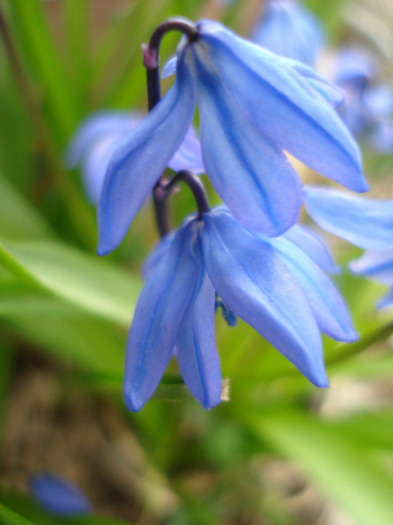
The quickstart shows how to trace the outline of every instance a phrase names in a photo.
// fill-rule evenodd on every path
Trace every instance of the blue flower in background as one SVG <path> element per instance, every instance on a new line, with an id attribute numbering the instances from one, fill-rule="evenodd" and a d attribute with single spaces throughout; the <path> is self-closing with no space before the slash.
<path id="1" fill-rule="evenodd" d="M 85 494 L 74 484 L 62 477 L 51 473 L 43 473 L 32 476 L 29 481 L 29 485 L 32 493 L 42 506 L 49 511 L 57 515 L 66 516 L 72 516 L 86 514 L 91 514 L 93 511 L 93 507 Z"/>
<path id="2" fill-rule="evenodd" d="M 184 38 L 178 48 L 175 83 L 165 96 L 143 120 L 114 153 L 109 165 L 98 210 L 100 237 L 98 252 L 104 255 L 112 250 L 121 242 L 135 215 L 184 138 L 194 114 L 196 100 L 199 108 L 200 134 L 204 165 L 215 189 L 236 219 L 248 228 L 270 236 L 277 236 L 292 226 L 297 220 L 302 201 L 302 187 L 297 174 L 283 152 L 287 151 L 313 169 L 355 191 L 366 191 L 368 187 L 361 170 L 361 156 L 358 147 L 332 106 L 343 100 L 341 91 L 305 65 L 276 55 L 237 36 L 217 22 L 202 21 L 197 23 L 198 38 L 191 42 Z"/>
<path id="3" fill-rule="evenodd" d="M 261 19 L 256 26 L 251 36 L 251 40 L 277 54 L 289 58 L 313 65 L 316 61 L 324 40 L 322 28 L 318 20 L 296 0 L 271 0 L 267 2 L 266 9 Z"/>
<path id="4" fill-rule="evenodd" d="M 308 213 L 322 228 L 362 248 L 369 250 L 359 259 L 350 263 L 349 268 L 355 273 L 366 276 L 391 287 L 387 294 L 378 303 L 378 307 L 385 307 L 393 304 L 393 201 L 383 201 L 364 199 L 333 190 L 318 188 L 306 187 L 305 194 L 305 205 Z"/>
<path id="5" fill-rule="evenodd" d="M 72 139 L 66 153 L 66 163 L 70 168 L 82 163 L 82 170 L 84 183 L 88 197 L 96 205 L 100 196 L 108 164 L 114 152 L 136 127 L 143 118 L 142 114 L 126 112 L 107 111 L 97 113 L 85 120 L 78 129 Z M 198 174 L 205 172 L 203 164 L 200 145 L 193 128 L 190 126 L 180 147 L 168 162 L 168 166 L 173 170 L 188 169 Z"/>
<path id="6" fill-rule="evenodd" d="M 391 153 L 393 149 L 393 89 L 386 85 L 376 85 L 375 82 L 377 74 L 375 61 L 366 52 L 352 48 L 347 48 L 340 51 L 337 58 L 335 77 L 335 81 L 345 93 L 345 102 L 338 110 L 341 117 L 353 135 L 364 139 L 377 153 Z"/>
<path id="7" fill-rule="evenodd" d="M 190 216 L 178 230 L 164 238 L 145 267 L 146 283 L 138 302 L 128 340 L 124 385 L 126 405 L 131 410 L 139 410 L 154 392 L 172 356 L 176 356 L 181 374 L 190 391 L 207 409 L 220 403 L 221 385 L 221 373 L 214 332 L 214 319 L 217 295 L 227 309 L 250 325 L 285 356 L 314 384 L 321 387 L 328 386 L 324 367 L 320 331 L 335 339 L 349 341 L 356 339 L 345 304 L 333 284 L 314 260 L 324 261 L 329 266 L 326 250 L 316 238 L 299 229 L 277 238 L 271 238 L 255 234 L 238 223 L 224 205 L 203 214 L 202 220 Z M 306 252 L 312 253 L 314 261 Z"/>

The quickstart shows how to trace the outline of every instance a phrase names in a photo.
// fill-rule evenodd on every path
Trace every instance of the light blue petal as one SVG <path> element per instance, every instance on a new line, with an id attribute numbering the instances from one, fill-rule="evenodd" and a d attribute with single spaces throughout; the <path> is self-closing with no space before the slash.
<path id="1" fill-rule="evenodd" d="M 199 275 L 193 298 L 180 326 L 176 343 L 176 355 L 181 374 L 192 395 L 197 398 L 206 409 L 216 406 L 221 400 L 221 376 L 220 363 L 215 341 L 215 330 L 214 326 L 215 310 L 215 291 L 207 275 L 203 264 L 198 253 Z"/>
<path id="2" fill-rule="evenodd" d="M 57 515 L 66 516 L 72 516 L 92 513 L 93 509 L 92 505 L 85 494 L 74 484 L 62 477 L 51 473 L 34 474 L 29 480 L 29 486 L 34 496 L 45 509 Z"/>
<path id="3" fill-rule="evenodd" d="M 323 362 L 322 346 L 320 336 L 313 313 L 301 288 L 280 258 L 269 245 L 238 224 L 233 218 L 218 209 L 204 215 L 205 228 L 201 235 L 205 265 L 213 285 L 225 304 L 237 315 L 249 324 L 282 353 L 312 382 L 318 386 L 327 386 L 327 380 Z"/>
<path id="4" fill-rule="evenodd" d="M 161 73 L 161 78 L 165 79 L 175 74 L 176 73 L 177 63 L 177 56 L 174 56 L 166 62 L 163 69 Z"/>
<path id="5" fill-rule="evenodd" d="M 201 50 L 207 63 L 211 63 L 218 73 L 228 91 L 244 113 L 271 141 L 290 153 L 313 169 L 355 191 L 361 192 L 367 190 L 368 186 L 362 172 L 360 150 L 344 124 L 331 106 L 305 89 L 298 73 L 291 67 L 287 67 L 279 57 L 235 35 L 217 22 L 205 21 L 197 23 L 200 33 L 199 41 L 193 45 Z"/>
<path id="6" fill-rule="evenodd" d="M 148 257 L 144 263 L 143 268 L 143 275 L 146 281 L 148 279 L 156 267 L 157 265 L 170 249 L 176 232 L 174 231 L 164 236 L 157 245 L 152 252 Z"/>
<path id="7" fill-rule="evenodd" d="M 194 112 L 195 106 L 194 86 L 190 71 L 184 60 L 180 59 L 178 63 L 178 73 L 174 85 L 160 102 L 122 144 L 114 154 L 108 168 L 98 208 L 98 218 L 100 243 L 97 250 L 100 255 L 104 255 L 114 249 L 120 243 L 128 229 L 135 215 L 159 178 L 173 155 L 178 148 L 186 134 Z"/>
<path id="8" fill-rule="evenodd" d="M 237 220 L 250 229 L 272 236 L 278 235 L 286 230 L 296 222 L 302 202 L 302 194 L 300 181 L 294 169 L 280 149 L 257 131 L 233 101 L 223 87 L 218 76 L 205 68 L 203 62 L 195 55 L 198 77 L 197 91 L 200 120 L 200 131 L 204 162 L 210 179 L 215 189 Z"/>
<path id="9" fill-rule="evenodd" d="M 325 271 L 332 273 L 339 273 L 340 271 L 339 267 L 335 265 L 333 260 L 326 246 L 320 237 L 316 233 L 301 225 L 295 225 L 286 232 L 283 236 L 301 249 L 319 266 Z"/>
<path id="10" fill-rule="evenodd" d="M 283 261 L 297 281 L 300 285 L 308 301 L 316 319 L 319 329 L 331 338 L 341 341 L 353 341 L 358 338 L 356 333 L 353 328 L 347 308 L 342 298 L 333 284 L 321 269 L 299 248 L 283 237 L 269 240 L 270 244 Z"/>
<path id="11" fill-rule="evenodd" d="M 196 174 L 200 174 L 206 171 L 203 163 L 201 145 L 196 135 L 194 128 L 190 126 L 186 134 L 182 143 L 177 151 L 167 165 L 174 171 L 187 170 L 191 171 Z"/>
<path id="12" fill-rule="evenodd" d="M 154 392 L 171 358 L 176 340 L 178 331 L 195 289 L 198 271 L 196 260 L 191 252 L 193 239 L 192 232 L 187 228 L 182 228 L 176 233 L 171 246 L 154 269 L 147 281 L 139 298 L 130 332 L 128 338 L 124 382 L 124 393 L 126 405 L 129 410 L 137 411 L 141 408 Z"/>
<path id="13" fill-rule="evenodd" d="M 128 112 L 105 111 L 96 113 L 86 119 L 79 127 L 72 138 L 65 155 L 65 159 L 67 166 L 71 168 L 82 162 L 89 151 L 96 143 L 103 139 L 110 137 L 119 137 L 135 128 L 138 123 L 142 118 L 141 114 Z"/>
<path id="14" fill-rule="evenodd" d="M 305 206 L 308 213 L 317 224 L 326 230 L 362 248 L 380 250 L 389 250 L 393 245 L 393 201 L 379 201 L 359 198 L 340 191 L 308 186 L 305 190 Z"/>
<path id="15" fill-rule="evenodd" d="M 357 274 L 364 275 L 372 279 L 387 285 L 389 286 L 393 286 L 393 251 L 392 249 L 388 251 L 367 251 L 358 259 L 350 263 L 349 267 L 351 271 Z"/>

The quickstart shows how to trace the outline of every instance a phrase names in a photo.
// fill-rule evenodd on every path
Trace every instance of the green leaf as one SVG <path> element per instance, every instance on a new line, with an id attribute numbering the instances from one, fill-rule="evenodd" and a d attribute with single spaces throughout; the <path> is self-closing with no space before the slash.
<path id="1" fill-rule="evenodd" d="M 3 525 L 40 525 L 37 523 L 35 523 L 22 517 L 22 516 L 14 511 L 9 509 L 0 503 L 0 518 L 2 521 Z"/>
<path id="2" fill-rule="evenodd" d="M 294 460 L 305 473 L 338 505 L 348 511 L 358 525 L 369 525 L 373 523 L 380 525 L 391 525 L 393 521 L 393 505 L 392 494 L 393 478 L 379 464 L 368 448 L 360 446 L 356 440 L 351 440 L 351 435 L 315 417 L 293 411 L 277 409 L 273 412 L 263 413 L 259 419 L 255 420 L 255 413 L 248 417 L 248 425 L 262 439 L 269 442 L 272 448 Z"/>
<path id="3" fill-rule="evenodd" d="M 0 235 L 12 238 L 38 238 L 53 237 L 53 233 L 51 229 L 44 219 L 32 205 L 0 174 Z"/>
<path id="4" fill-rule="evenodd" d="M 7 242 L 0 252 L 0 260 L 8 269 L 31 285 L 35 284 L 50 293 L 99 316 L 118 323 L 128 327 L 132 317 L 132 312 L 141 287 L 140 280 L 115 267 L 98 257 L 84 253 L 68 246 L 53 242 L 26 242 Z"/>

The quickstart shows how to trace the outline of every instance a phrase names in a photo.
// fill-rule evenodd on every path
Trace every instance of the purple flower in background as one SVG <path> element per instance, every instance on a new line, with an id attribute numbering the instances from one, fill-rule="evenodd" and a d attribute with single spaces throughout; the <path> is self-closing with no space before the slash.
<path id="1" fill-rule="evenodd" d="M 138 113 L 107 111 L 94 114 L 83 122 L 74 135 L 66 153 L 66 162 L 69 167 L 75 167 L 78 163 L 82 165 L 83 180 L 88 197 L 94 204 L 98 203 L 108 165 L 114 152 L 136 127 L 144 116 Z M 188 169 L 198 174 L 205 171 L 199 142 L 192 127 L 190 126 L 180 147 L 168 162 L 168 166 L 175 171 L 182 169 Z"/>
<path id="2" fill-rule="evenodd" d="M 247 322 L 294 364 L 313 384 L 322 387 L 327 386 L 320 331 L 343 342 L 356 339 L 346 307 L 335 287 L 315 261 L 330 265 L 325 249 L 319 240 L 298 228 L 280 237 L 271 238 L 253 233 L 235 220 L 224 205 L 204 213 L 201 220 L 193 216 L 189 217 L 178 230 L 164 238 L 158 246 L 146 265 L 146 283 L 138 302 L 128 340 L 124 386 L 126 405 L 131 410 L 138 411 L 154 392 L 172 356 L 176 356 L 181 374 L 190 391 L 206 409 L 220 403 L 221 385 L 221 373 L 214 332 L 214 316 L 218 297 L 228 311 Z"/>
<path id="3" fill-rule="evenodd" d="M 393 201 L 382 201 L 358 198 L 341 192 L 320 188 L 306 187 L 305 194 L 305 205 L 308 213 L 322 228 L 360 247 L 368 250 L 361 258 L 350 263 L 349 268 L 355 273 L 366 276 L 391 287 L 387 294 L 379 301 L 378 306 L 383 307 L 393 304 Z"/>
<path id="4" fill-rule="evenodd" d="M 342 100 L 342 93 L 325 79 L 303 64 L 276 55 L 239 37 L 217 22 L 205 20 L 196 23 L 197 39 L 182 39 L 178 49 L 176 66 L 176 79 L 173 86 L 114 153 L 108 167 L 98 211 L 100 238 L 98 253 L 107 254 L 121 242 L 135 215 L 184 138 L 194 114 L 196 101 L 199 109 L 201 146 L 207 173 L 215 189 L 236 219 L 246 227 L 270 236 L 277 236 L 291 227 L 297 220 L 302 201 L 302 188 L 299 178 L 283 151 L 287 151 L 313 169 L 355 191 L 364 192 L 368 187 L 361 170 L 361 156 L 358 147 L 332 106 Z"/>
<path id="5" fill-rule="evenodd" d="M 51 473 L 43 473 L 32 476 L 29 481 L 29 485 L 32 493 L 42 506 L 49 511 L 57 515 L 66 516 L 72 516 L 86 514 L 91 514 L 93 511 L 93 507 L 85 494 L 74 484 L 62 477 Z"/>
<path id="6" fill-rule="evenodd" d="M 266 9 L 261 19 L 256 26 L 251 36 L 251 40 L 277 54 L 281 56 L 289 58 L 312 65 L 314 65 L 323 43 L 323 32 L 319 21 L 305 8 L 297 0 L 271 0 L 267 2 Z"/>

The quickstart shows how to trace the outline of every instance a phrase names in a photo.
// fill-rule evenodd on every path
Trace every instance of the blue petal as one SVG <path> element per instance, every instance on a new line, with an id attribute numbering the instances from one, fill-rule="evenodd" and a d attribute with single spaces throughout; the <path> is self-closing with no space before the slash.
<path id="1" fill-rule="evenodd" d="M 100 255 L 106 254 L 112 250 L 120 243 L 128 229 L 135 215 L 159 178 L 173 155 L 181 143 L 187 131 L 195 109 L 195 98 L 193 81 L 188 67 L 183 59 L 179 59 L 178 64 L 178 74 L 174 85 L 160 102 L 122 144 L 115 153 L 108 167 L 100 202 L 98 209 L 98 218 L 100 242 L 97 250 Z"/>
<path id="2" fill-rule="evenodd" d="M 339 267 L 335 265 L 329 252 L 326 246 L 320 237 L 314 232 L 303 226 L 295 225 L 286 232 L 283 236 L 301 249 L 317 264 L 325 271 L 332 273 L 339 273 L 340 271 Z"/>
<path id="3" fill-rule="evenodd" d="M 196 284 L 198 270 L 195 257 L 191 254 L 193 239 L 193 232 L 187 227 L 180 229 L 174 237 L 170 248 L 154 268 L 147 281 L 138 301 L 127 344 L 127 350 L 124 383 L 124 394 L 126 404 L 129 410 L 138 411 L 154 392 L 171 358 L 181 322 L 191 300 Z"/>
<path id="4" fill-rule="evenodd" d="M 388 307 L 393 305 L 393 288 L 392 288 L 380 299 L 378 300 L 377 305 L 378 308 L 383 308 Z"/>
<path id="5" fill-rule="evenodd" d="M 229 214 L 223 213 L 220 208 L 204 215 L 205 228 L 201 235 L 205 264 L 210 278 L 218 294 L 230 309 L 249 324 L 282 353 L 312 382 L 318 386 L 327 386 L 327 380 L 324 368 L 321 339 L 314 317 L 303 291 L 285 265 L 270 246 L 239 225 Z"/>
<path id="6" fill-rule="evenodd" d="M 143 275 L 146 281 L 148 279 L 158 264 L 165 255 L 171 248 L 172 243 L 176 232 L 173 231 L 164 236 L 160 241 L 146 260 L 143 266 Z"/>
<path id="7" fill-rule="evenodd" d="M 363 254 L 363 256 L 349 264 L 351 271 L 357 274 L 363 275 L 389 286 L 393 286 L 393 251 L 392 249 L 388 251 L 368 251 Z"/>
<path id="8" fill-rule="evenodd" d="M 52 513 L 63 516 L 68 516 L 92 513 L 93 509 L 92 505 L 84 493 L 75 485 L 66 479 L 57 475 L 49 473 L 37 474 L 31 477 L 29 481 L 30 488 L 33 494 L 42 506 Z"/>
<path id="9" fill-rule="evenodd" d="M 294 169 L 280 149 L 257 131 L 234 103 L 221 83 L 219 76 L 206 69 L 195 53 L 198 76 L 197 89 L 200 119 L 200 130 L 203 154 L 207 172 L 215 189 L 237 220 L 249 228 L 272 236 L 281 234 L 296 222 L 302 202 L 302 194 L 300 181 Z"/>
<path id="10" fill-rule="evenodd" d="M 76 131 L 67 149 L 65 156 L 67 166 L 73 167 L 82 162 L 91 149 L 95 144 L 103 139 L 121 137 L 126 133 L 135 128 L 138 123 L 142 118 L 142 114 L 126 112 L 105 111 L 97 113 L 85 120 Z"/>
<path id="11" fill-rule="evenodd" d="M 300 75 L 291 67 L 287 67 L 279 57 L 235 35 L 216 22 L 203 21 L 197 24 L 200 31 L 199 45 L 207 61 L 213 65 L 233 98 L 254 125 L 273 142 L 299 159 L 313 169 L 355 191 L 366 191 L 368 187 L 361 170 L 361 155 L 358 146 L 333 108 L 303 88 Z M 201 48 L 203 43 L 207 48 Z"/>
<path id="12" fill-rule="evenodd" d="M 203 163 L 201 145 L 196 135 L 194 128 L 190 126 L 181 145 L 168 164 L 169 168 L 175 171 L 186 170 L 192 171 L 196 174 L 200 174 L 206 171 Z"/>
<path id="13" fill-rule="evenodd" d="M 362 199 L 339 191 L 307 186 L 305 190 L 305 206 L 308 213 L 317 224 L 326 230 L 362 248 L 380 250 L 389 250 L 393 245 L 393 201 L 381 201 Z"/>
<path id="14" fill-rule="evenodd" d="M 177 63 L 177 56 L 174 56 L 166 62 L 163 69 L 161 73 L 161 78 L 165 79 L 175 74 L 176 73 Z"/>
<path id="15" fill-rule="evenodd" d="M 299 283 L 309 303 L 321 331 L 330 337 L 337 340 L 344 341 L 353 341 L 357 339 L 357 335 L 353 328 L 347 308 L 342 298 L 330 280 L 318 266 L 299 248 L 284 238 L 270 239 L 271 245 L 283 261 Z"/>
<path id="16" fill-rule="evenodd" d="M 177 360 L 181 374 L 192 395 L 197 398 L 206 409 L 216 406 L 221 400 L 221 376 L 220 363 L 215 341 L 214 317 L 215 311 L 215 291 L 207 275 L 199 254 L 198 256 L 199 272 L 198 283 L 188 309 L 183 319 L 177 336 L 176 349 Z"/>

